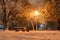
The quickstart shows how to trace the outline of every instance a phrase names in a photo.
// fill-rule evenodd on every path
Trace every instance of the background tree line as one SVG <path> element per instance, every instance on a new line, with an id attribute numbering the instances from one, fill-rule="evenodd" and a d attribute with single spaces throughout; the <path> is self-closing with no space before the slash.
<path id="1" fill-rule="evenodd" d="M 6 27 L 4 28 L 5 30 L 9 28 L 10 24 L 14 24 L 15 26 L 19 25 L 20 27 L 20 24 L 25 25 L 26 25 L 32 20 L 30 19 L 29 18 L 29 11 L 30 13 L 33 9 L 33 6 L 30 4 L 28 0 L 0 0 L 0 19 L 4 25 Z M 60 0 L 44 0 L 46 1 L 43 0 L 44 4 L 43 2 L 44 6 L 42 10 L 42 12 L 44 15 L 45 22 L 52 21 L 57 22 L 58 26 L 59 29 L 60 27 Z M 40 6 L 39 5 L 39 7 L 40 7 Z"/>

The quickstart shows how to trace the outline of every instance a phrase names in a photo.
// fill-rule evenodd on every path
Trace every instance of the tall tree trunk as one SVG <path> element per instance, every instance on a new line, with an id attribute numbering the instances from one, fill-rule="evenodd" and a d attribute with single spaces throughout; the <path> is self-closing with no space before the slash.
<path id="1" fill-rule="evenodd" d="M 31 22 L 33 30 L 34 32 L 34 25 L 32 20 Z"/>
<path id="2" fill-rule="evenodd" d="M 36 22 L 36 32 L 38 30 L 37 21 Z"/>
<path id="3" fill-rule="evenodd" d="M 7 24 L 8 25 L 7 21 L 8 23 L 6 12 L 6 7 L 5 6 L 6 4 L 4 0 L 2 0 L 2 7 L 4 15 L 4 30 L 7 30 L 8 28 Z"/>
<path id="4" fill-rule="evenodd" d="M 60 30 L 60 20 L 59 19 L 57 20 L 59 25 L 57 29 Z"/>

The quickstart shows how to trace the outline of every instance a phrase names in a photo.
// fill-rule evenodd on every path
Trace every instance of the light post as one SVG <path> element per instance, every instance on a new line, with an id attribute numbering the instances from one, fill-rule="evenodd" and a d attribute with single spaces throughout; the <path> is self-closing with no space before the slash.
<path id="1" fill-rule="evenodd" d="M 37 17 L 39 16 L 39 12 L 40 11 L 37 10 L 33 11 L 32 15 L 33 14 L 32 16 L 33 18 L 32 17 L 33 20 L 36 19 L 35 21 L 36 23 L 36 31 L 37 29 Z M 34 24 L 33 23 L 35 22 L 31 21 L 33 29 L 34 32 Z"/>
<path id="2" fill-rule="evenodd" d="M 34 15 L 37 17 L 38 17 L 39 16 L 39 12 L 38 11 L 34 11 Z M 37 26 L 37 18 L 36 19 L 36 31 L 38 29 Z"/>
<path id="3" fill-rule="evenodd" d="M 34 15 L 37 16 L 39 16 L 39 12 L 36 10 L 35 12 L 34 10 Z"/>

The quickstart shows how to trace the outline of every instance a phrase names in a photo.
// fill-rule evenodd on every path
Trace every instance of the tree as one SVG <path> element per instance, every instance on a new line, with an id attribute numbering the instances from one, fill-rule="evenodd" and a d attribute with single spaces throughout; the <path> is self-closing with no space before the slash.
<path id="1" fill-rule="evenodd" d="M 4 19 L 3 20 L 5 28 L 3 29 L 8 30 L 9 26 L 9 17 L 11 13 L 10 14 L 11 10 L 10 8 L 13 7 L 15 10 L 14 5 L 12 6 L 13 5 L 9 6 L 9 2 L 10 4 L 11 0 L 10 1 L 8 0 L 9 1 L 5 0 L 1 0 L 2 4 L 1 2 L 3 12 L 4 14 Z"/>
<path id="2" fill-rule="evenodd" d="M 45 6 L 45 12 L 46 12 L 46 14 L 49 14 L 50 16 L 47 15 L 48 17 L 46 17 L 47 21 L 54 21 L 57 22 L 57 24 L 59 24 L 60 25 L 58 20 L 59 20 L 60 17 L 59 16 L 60 16 L 60 12 L 59 12 L 60 10 L 59 10 L 60 7 L 59 5 L 60 5 L 59 1 L 60 2 L 60 0 L 48 0 Z M 59 8 L 58 8 L 59 7 Z M 49 19 L 49 20 L 48 20 Z M 57 26 L 58 27 L 58 26 Z"/>
<path id="3" fill-rule="evenodd" d="M 20 27 L 20 26 L 27 26 L 28 25 L 28 18 L 27 15 L 29 13 L 31 6 L 30 3 L 28 2 L 28 0 L 20 0 L 20 2 L 19 2 L 19 0 L 16 2 L 15 6 L 14 5 L 12 9 L 10 9 L 10 12 L 9 12 L 10 14 L 9 14 L 11 18 L 10 18 L 10 22 L 13 22 L 15 26 L 14 27 L 16 27 L 19 26 Z M 15 9 L 14 7 L 16 7 Z M 21 3 L 20 3 L 21 2 Z M 16 25 L 15 24 L 16 24 Z"/>

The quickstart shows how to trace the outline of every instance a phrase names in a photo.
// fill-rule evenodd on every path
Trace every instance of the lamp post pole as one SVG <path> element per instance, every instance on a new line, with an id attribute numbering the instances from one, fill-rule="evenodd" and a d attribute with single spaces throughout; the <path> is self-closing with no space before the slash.
<path id="1" fill-rule="evenodd" d="M 36 11 L 32 11 L 34 12 L 30 15 L 32 16 L 31 21 L 32 27 L 34 32 L 34 19 L 35 21 L 36 27 L 36 31 L 38 29 L 37 26 L 37 19 L 39 15 L 39 11 L 37 9 Z"/>
<path id="2" fill-rule="evenodd" d="M 36 22 L 36 32 L 38 28 L 37 27 L 38 27 L 37 24 L 37 19 L 39 15 L 39 13 L 40 12 L 36 11 L 34 13 L 36 20 L 35 19 Z"/>

